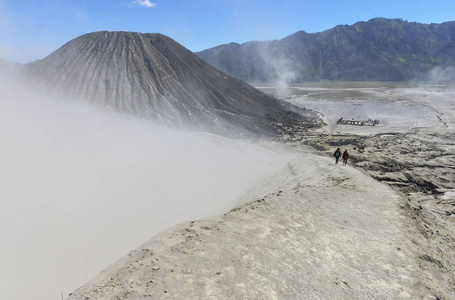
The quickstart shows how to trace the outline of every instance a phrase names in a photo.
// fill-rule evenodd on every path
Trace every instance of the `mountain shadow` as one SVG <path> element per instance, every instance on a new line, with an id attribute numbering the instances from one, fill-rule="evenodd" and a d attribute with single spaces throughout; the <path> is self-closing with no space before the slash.
<path id="1" fill-rule="evenodd" d="M 213 67 L 170 38 L 160 34 L 145 34 L 129 32 L 96 32 L 81 36 L 72 40 L 42 60 L 31 64 L 27 70 L 28 75 L 41 82 L 58 94 L 91 102 L 100 107 L 113 108 L 117 111 L 171 126 L 196 128 L 234 136 L 242 136 L 252 134 L 267 135 L 276 133 L 280 123 L 306 127 L 317 126 L 317 119 L 311 112 L 299 109 L 276 99 L 229 75 Z"/>
<path id="2" fill-rule="evenodd" d="M 233 43 L 205 50 L 196 54 L 217 68 L 248 82 L 270 82 L 284 80 L 288 82 L 297 82 L 327 80 L 366 81 L 402 81 L 422 78 L 429 70 L 439 66 L 444 68 L 455 65 L 455 22 L 450 22 L 439 24 L 430 24 L 412 23 L 399 19 L 376 18 L 366 22 L 358 22 L 351 26 L 343 25 L 318 33 L 308 33 L 301 31 L 277 41 L 261 42 L 249 42 L 241 45 Z"/>

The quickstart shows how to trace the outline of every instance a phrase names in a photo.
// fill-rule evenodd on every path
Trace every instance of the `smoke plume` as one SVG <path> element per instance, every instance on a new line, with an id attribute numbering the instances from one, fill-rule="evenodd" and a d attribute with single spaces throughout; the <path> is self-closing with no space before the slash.
<path id="1" fill-rule="evenodd" d="M 210 217 L 225 212 L 240 202 L 250 187 L 271 171 L 271 165 L 284 161 L 282 156 L 240 141 L 235 141 L 207 134 L 166 129 L 148 122 L 107 111 L 97 110 L 85 103 L 73 102 L 39 93 L 31 83 L 21 84 L 3 81 L 0 85 L 0 133 L 3 142 L 0 151 L 0 181 L 2 185 L 0 192 L 0 230 L 1 248 L 0 293 L 4 299 L 60 299 L 60 290 L 67 294 L 93 277 L 101 270 L 132 249 L 168 227 L 183 221 Z"/>
<path id="2" fill-rule="evenodd" d="M 271 81 L 275 89 L 276 96 L 279 98 L 284 98 L 289 96 L 289 92 L 288 88 L 289 84 L 295 80 L 297 76 L 297 72 L 293 68 L 291 60 L 288 59 L 284 53 L 279 50 L 275 49 L 268 43 L 261 43 L 263 44 L 258 44 L 259 50 L 258 52 L 265 63 L 272 72 L 271 77 Z"/>

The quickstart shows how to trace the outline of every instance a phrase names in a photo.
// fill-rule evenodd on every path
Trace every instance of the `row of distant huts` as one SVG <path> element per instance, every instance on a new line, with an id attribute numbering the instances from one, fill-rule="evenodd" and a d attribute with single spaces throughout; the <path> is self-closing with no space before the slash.
<path id="1" fill-rule="evenodd" d="M 337 122 L 337 124 L 347 125 L 366 126 L 374 126 L 380 123 L 380 121 L 376 119 L 374 120 L 370 119 L 366 120 L 356 120 L 354 119 L 348 120 L 341 117 Z"/>

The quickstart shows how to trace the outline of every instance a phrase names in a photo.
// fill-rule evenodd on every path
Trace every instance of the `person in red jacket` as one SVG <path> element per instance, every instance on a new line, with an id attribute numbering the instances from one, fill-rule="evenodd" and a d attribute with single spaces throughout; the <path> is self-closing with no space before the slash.
<path id="1" fill-rule="evenodd" d="M 347 151 L 348 150 L 345 150 L 342 156 L 343 160 L 343 165 L 347 165 L 347 161 L 349 157 L 349 155 Z"/>

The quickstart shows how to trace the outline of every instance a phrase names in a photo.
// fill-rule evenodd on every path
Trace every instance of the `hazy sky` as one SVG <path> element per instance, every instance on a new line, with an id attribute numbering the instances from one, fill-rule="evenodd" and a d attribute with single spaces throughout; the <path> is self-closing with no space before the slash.
<path id="1" fill-rule="evenodd" d="M 95 0 L 0 0 L 0 58 L 23 63 L 43 58 L 70 40 L 86 33 L 105 30 L 116 31 L 129 31 L 153 33 L 162 33 L 171 37 L 184 46 L 193 51 L 199 51 L 222 44 L 233 42 L 243 43 L 252 40 L 268 40 L 279 39 L 300 30 L 312 33 L 329 29 L 340 24 L 351 25 L 358 21 L 366 21 L 374 17 L 401 18 L 405 20 L 426 23 L 438 23 L 455 20 L 455 0 L 373 0 L 326 0 L 322 1 L 298 0 Z"/>

